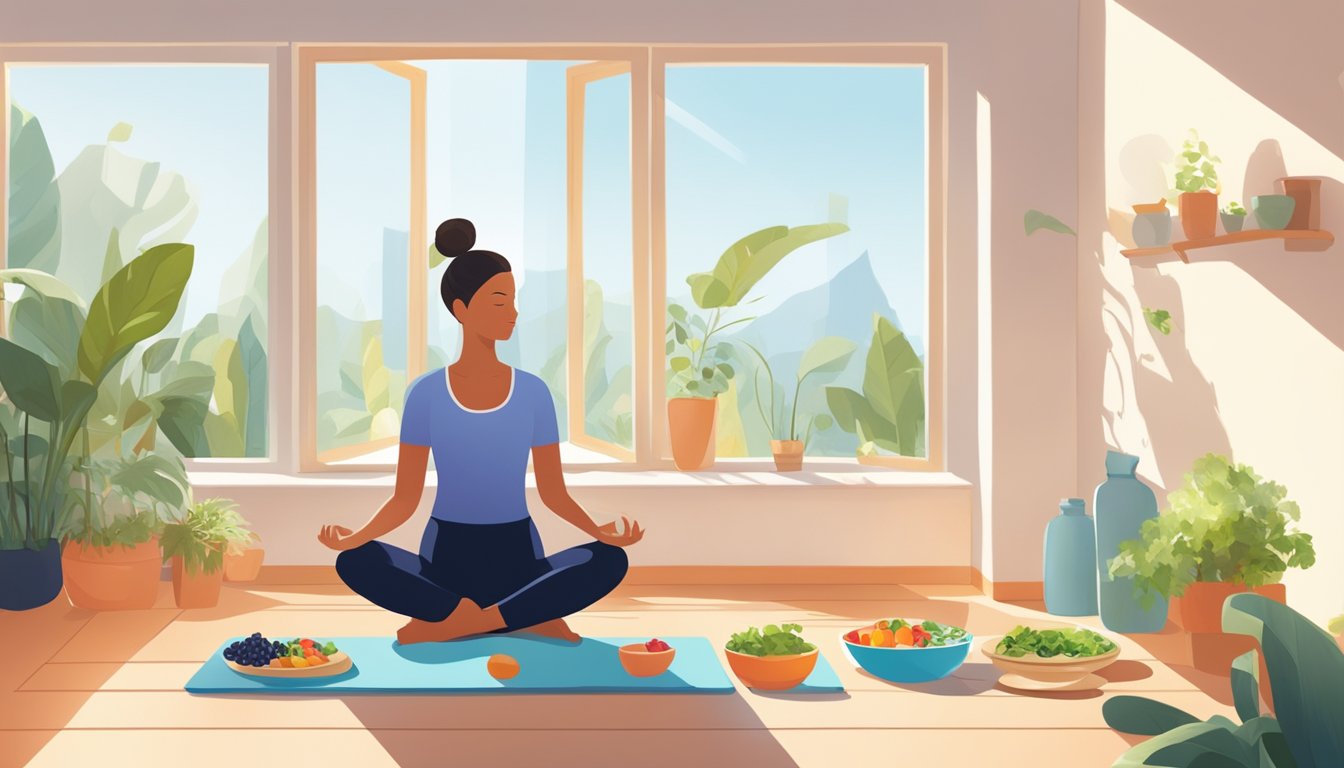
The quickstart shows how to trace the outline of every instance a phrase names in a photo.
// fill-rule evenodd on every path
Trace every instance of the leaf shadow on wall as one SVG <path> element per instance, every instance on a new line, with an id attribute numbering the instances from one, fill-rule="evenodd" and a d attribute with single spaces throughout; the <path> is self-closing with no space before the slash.
<path id="1" fill-rule="evenodd" d="M 1241 247 L 1227 253 L 1233 262 L 1339 349 L 1344 349 L 1344 304 L 1338 297 L 1344 283 L 1344 261 L 1340 257 L 1344 245 L 1289 241 L 1283 244 L 1271 240 L 1272 245 Z M 1249 212 L 1252 196 L 1283 193 L 1278 180 L 1287 175 L 1286 166 L 1278 140 L 1265 139 L 1258 144 L 1248 161 L 1242 195 Z M 1330 177 L 1310 177 L 1321 179 L 1320 228 L 1337 234 L 1337 239 L 1344 233 L 1344 183 Z M 1248 215 L 1248 224 L 1252 223 L 1253 215 Z"/>

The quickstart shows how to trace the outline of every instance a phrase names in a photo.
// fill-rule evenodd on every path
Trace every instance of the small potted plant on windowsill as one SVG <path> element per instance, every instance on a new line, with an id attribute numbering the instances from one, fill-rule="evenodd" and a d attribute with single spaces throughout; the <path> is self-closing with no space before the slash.
<path id="1" fill-rule="evenodd" d="M 224 563 L 224 580 L 228 582 L 249 582 L 255 580 L 258 576 L 264 559 L 265 551 L 259 536 L 254 532 L 249 534 L 248 539 L 243 542 L 232 542 L 225 554 Z"/>
<path id="2" fill-rule="evenodd" d="M 1122 542 L 1119 555 L 1109 562 L 1112 577 L 1133 577 L 1136 595 L 1152 591 L 1173 599 L 1171 615 L 1189 633 L 1221 633 L 1223 603 L 1231 594 L 1252 591 L 1283 603 L 1287 597 L 1280 579 L 1287 568 L 1309 568 L 1316 560 L 1311 535 L 1294 530 L 1301 514 L 1296 503 L 1287 499 L 1285 487 L 1262 479 L 1247 465 L 1235 465 L 1224 457 L 1212 454 L 1196 460 L 1182 487 L 1168 495 L 1169 510 L 1143 524 L 1140 539 Z"/>
<path id="3" fill-rule="evenodd" d="M 214 498 L 194 503 L 181 520 L 165 526 L 161 541 L 164 562 L 171 562 L 173 590 L 179 608 L 207 608 L 217 605 L 223 576 L 223 557 L 230 545 L 247 543 L 252 533 L 245 527 L 246 521 L 236 512 L 236 505 L 227 499 Z"/>
<path id="4" fill-rule="evenodd" d="M 718 395 L 727 391 L 735 372 L 730 362 L 734 354 L 730 343 L 713 339 L 726 329 L 755 319 L 748 317 L 725 322 L 724 311 L 742 304 L 748 292 L 786 256 L 804 245 L 849 231 L 845 224 L 828 223 L 796 227 L 776 226 L 759 230 L 737 241 L 722 254 L 710 272 L 692 274 L 686 279 L 696 306 L 711 313 L 708 322 L 677 304 L 669 304 L 666 348 L 668 359 L 668 420 L 670 441 L 676 467 L 684 471 L 708 468 L 714 461 Z"/>
<path id="5" fill-rule="evenodd" d="M 785 396 L 776 409 L 776 384 L 770 364 L 764 354 L 752 344 L 745 344 L 762 363 L 753 382 L 758 412 L 771 437 L 772 454 L 778 471 L 797 471 L 801 469 L 805 448 L 813 430 L 826 430 L 834 423 L 830 414 L 817 414 L 811 418 L 803 417 L 807 429 L 799 440 L 798 406 L 804 380 L 814 374 L 838 373 L 847 365 L 857 346 L 854 342 L 841 337 L 831 336 L 820 339 L 811 345 L 802 356 L 796 376 L 795 390 L 791 401 Z M 762 369 L 768 378 L 768 398 L 762 395 L 759 385 Z M 785 422 L 783 411 L 788 411 L 787 431 L 783 429 Z"/>
<path id="6" fill-rule="evenodd" d="M 1210 238 L 1215 235 L 1218 209 L 1217 201 L 1219 185 L 1215 164 L 1222 162 L 1219 157 L 1210 154 L 1207 143 L 1199 139 L 1197 132 L 1192 129 L 1176 159 L 1175 185 L 1179 193 L 1178 210 L 1185 238 L 1190 240 Z"/>
<path id="7" fill-rule="evenodd" d="M 1242 230 L 1247 212 L 1245 208 L 1237 201 L 1230 201 L 1223 209 L 1220 215 L 1225 233 L 1234 233 Z"/>

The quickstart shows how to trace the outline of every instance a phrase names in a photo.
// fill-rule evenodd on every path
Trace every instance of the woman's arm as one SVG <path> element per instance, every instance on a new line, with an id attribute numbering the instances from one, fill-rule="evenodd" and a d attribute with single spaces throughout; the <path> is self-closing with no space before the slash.
<path id="1" fill-rule="evenodd" d="M 536 446 L 532 448 L 533 466 L 539 495 L 543 503 L 559 517 L 599 541 L 617 546 L 627 546 L 640 541 L 644 532 L 638 524 L 623 517 L 626 531 L 620 532 L 614 522 L 599 527 L 569 494 L 564 479 L 558 442 L 546 445 Z"/>
<path id="2" fill-rule="evenodd" d="M 430 447 L 403 443 L 399 447 L 396 481 L 393 495 L 357 532 L 336 524 L 323 526 L 318 536 L 319 540 L 331 549 L 344 550 L 353 549 L 393 531 L 408 520 L 415 512 L 422 497 Z"/>

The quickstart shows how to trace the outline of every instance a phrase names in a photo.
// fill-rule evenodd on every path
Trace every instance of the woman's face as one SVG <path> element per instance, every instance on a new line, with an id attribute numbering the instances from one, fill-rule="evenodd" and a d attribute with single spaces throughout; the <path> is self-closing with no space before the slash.
<path id="1" fill-rule="evenodd" d="M 454 315 L 462 324 L 465 332 L 469 332 L 488 339 L 503 341 L 511 337 L 518 315 L 515 303 L 515 283 L 511 272 L 503 272 L 494 276 L 481 286 L 468 305 L 458 299 L 454 301 Z"/>

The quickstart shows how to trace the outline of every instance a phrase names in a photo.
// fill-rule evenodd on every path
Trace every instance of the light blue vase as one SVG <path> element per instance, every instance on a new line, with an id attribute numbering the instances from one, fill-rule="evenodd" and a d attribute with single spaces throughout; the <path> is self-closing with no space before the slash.
<path id="1" fill-rule="evenodd" d="M 1155 493 L 1135 475 L 1139 457 L 1108 450 L 1106 461 L 1107 480 L 1097 487 L 1094 502 L 1099 582 L 1099 603 L 1101 620 L 1108 630 L 1123 633 L 1156 633 L 1165 626 L 1168 606 L 1164 596 L 1153 593 L 1150 607 L 1144 609 L 1131 578 L 1113 579 L 1109 576 L 1109 561 L 1117 555 L 1121 541 L 1139 539 L 1142 522 L 1158 515 Z"/>
<path id="2" fill-rule="evenodd" d="M 1044 595 L 1046 610 L 1052 614 L 1066 616 L 1085 616 L 1096 615 L 1098 611 L 1097 585 L 1096 542 L 1093 520 L 1085 514 L 1085 500 L 1076 498 L 1063 499 L 1060 504 L 1061 514 L 1050 521 L 1046 528 L 1044 546 Z"/>

